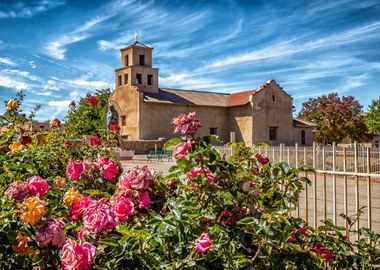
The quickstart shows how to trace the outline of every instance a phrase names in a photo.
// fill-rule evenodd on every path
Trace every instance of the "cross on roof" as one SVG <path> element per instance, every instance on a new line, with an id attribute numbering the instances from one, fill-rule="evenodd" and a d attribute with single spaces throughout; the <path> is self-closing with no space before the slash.
<path id="1" fill-rule="evenodd" d="M 137 42 L 138 37 L 139 39 L 140 34 L 137 32 L 134 33 L 135 42 Z"/>

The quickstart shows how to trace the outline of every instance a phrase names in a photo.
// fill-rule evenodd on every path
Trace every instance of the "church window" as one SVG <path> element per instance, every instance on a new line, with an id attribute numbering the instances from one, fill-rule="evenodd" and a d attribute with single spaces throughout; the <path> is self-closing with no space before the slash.
<path id="1" fill-rule="evenodd" d="M 124 115 L 122 116 L 121 117 L 121 122 L 122 126 L 126 126 L 126 116 Z"/>
<path id="2" fill-rule="evenodd" d="M 128 83 L 128 74 L 124 74 L 124 84 L 127 85 Z"/>
<path id="3" fill-rule="evenodd" d="M 121 86 L 122 84 L 122 76 L 120 75 L 118 75 L 118 86 Z"/>
<path id="4" fill-rule="evenodd" d="M 274 103 L 275 101 L 275 95 L 272 95 L 272 99 Z"/>
<path id="5" fill-rule="evenodd" d="M 269 127 L 269 140 L 272 141 L 277 140 L 277 127 Z"/>
<path id="6" fill-rule="evenodd" d="M 213 127 L 211 127 L 210 130 L 210 134 L 213 135 L 217 135 L 217 128 Z"/>
<path id="7" fill-rule="evenodd" d="M 142 74 L 136 74 L 136 83 L 138 84 L 142 84 Z"/>
<path id="8" fill-rule="evenodd" d="M 304 145 L 305 145 L 306 141 L 306 137 L 305 132 L 303 129 L 301 132 L 301 144 Z"/>
<path id="9" fill-rule="evenodd" d="M 148 85 L 152 85 L 153 83 L 153 75 L 148 75 L 147 78 L 147 83 Z"/>
<path id="10" fill-rule="evenodd" d="M 125 55 L 125 66 L 129 66 L 129 55 L 127 55 L 129 54 Z"/>
<path id="11" fill-rule="evenodd" d="M 143 55 L 139 55 L 139 64 L 141 65 L 145 65 L 145 56 Z"/>

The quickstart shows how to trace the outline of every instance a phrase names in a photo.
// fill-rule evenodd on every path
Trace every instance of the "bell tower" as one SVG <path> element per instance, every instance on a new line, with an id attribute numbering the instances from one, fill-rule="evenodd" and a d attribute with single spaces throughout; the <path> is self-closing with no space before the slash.
<path id="1" fill-rule="evenodd" d="M 122 90 L 130 86 L 134 86 L 138 87 L 141 91 L 145 92 L 154 93 L 158 93 L 158 68 L 152 68 L 152 52 L 153 48 L 147 46 L 137 41 L 125 48 L 120 49 L 121 53 L 121 61 L 122 67 L 115 70 L 115 90 Z"/>

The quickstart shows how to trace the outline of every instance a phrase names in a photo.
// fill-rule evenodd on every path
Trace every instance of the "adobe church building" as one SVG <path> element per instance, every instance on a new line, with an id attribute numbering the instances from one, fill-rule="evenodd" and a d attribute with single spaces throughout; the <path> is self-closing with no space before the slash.
<path id="1" fill-rule="evenodd" d="M 182 113 L 196 112 L 196 116 L 200 119 L 202 127 L 196 135 L 203 136 L 210 134 L 218 134 L 226 143 L 232 141 L 243 142 L 248 146 L 261 142 L 265 142 L 271 145 L 285 144 L 290 145 L 296 142 L 305 145 L 310 145 L 313 141 L 313 124 L 292 117 L 293 109 L 292 98 L 273 80 L 268 81 L 256 89 L 231 94 L 177 89 L 160 88 L 158 80 L 158 68 L 152 68 L 152 48 L 141 43 L 137 42 L 121 50 L 121 59 L 122 67 L 115 70 L 115 89 L 109 100 L 109 109 L 114 115 L 113 119 L 121 126 L 121 136 L 127 140 L 149 140 L 163 138 L 168 139 L 179 135 L 173 133 L 174 127 L 171 123 L 172 119 Z"/>

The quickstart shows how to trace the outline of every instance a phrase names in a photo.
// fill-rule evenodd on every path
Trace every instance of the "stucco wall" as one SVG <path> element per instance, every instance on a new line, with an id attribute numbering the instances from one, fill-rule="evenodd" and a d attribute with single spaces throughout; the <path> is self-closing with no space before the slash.
<path id="1" fill-rule="evenodd" d="M 252 108 L 250 104 L 244 106 L 232 107 L 228 108 L 228 133 L 235 131 L 235 142 L 244 142 L 246 146 L 252 146 Z"/>
<path id="2" fill-rule="evenodd" d="M 292 98 L 287 94 L 272 81 L 266 88 L 253 95 L 252 101 L 253 103 L 253 143 L 267 142 L 271 145 L 277 145 L 281 143 L 284 143 L 289 145 L 294 143 L 293 136 Z M 277 127 L 276 140 L 269 140 L 269 127 Z M 274 95 L 274 101 L 272 100 Z"/>
<path id="3" fill-rule="evenodd" d="M 139 117 L 138 113 L 139 107 L 139 97 L 140 93 L 133 89 L 127 86 L 123 86 L 121 87 L 116 87 L 114 92 L 110 99 L 110 100 L 115 102 L 119 106 L 121 110 L 119 113 L 119 123 L 121 127 L 121 135 L 126 137 L 130 140 L 139 140 Z M 121 123 L 121 117 L 125 115 L 127 125 L 122 127 Z"/>
<path id="4" fill-rule="evenodd" d="M 192 106 L 155 103 L 148 103 L 140 100 L 140 139 L 155 139 L 163 137 L 168 139 L 180 135 L 173 133 L 174 129 L 174 125 L 171 124 L 172 119 L 183 113 L 187 114 L 187 113 L 195 111 L 197 116 L 200 120 L 202 125 L 201 129 L 197 133 L 198 136 L 204 136 L 210 134 L 210 128 L 217 128 L 217 133 L 224 141 L 228 142 L 227 120 L 227 111 L 225 108 L 217 107 Z"/>
<path id="5" fill-rule="evenodd" d="M 313 128 L 303 127 L 295 127 L 293 128 L 294 132 L 294 143 L 299 143 L 297 144 L 302 145 L 302 142 L 301 135 L 303 129 L 305 132 L 305 145 L 312 145 L 314 140 Z"/>

